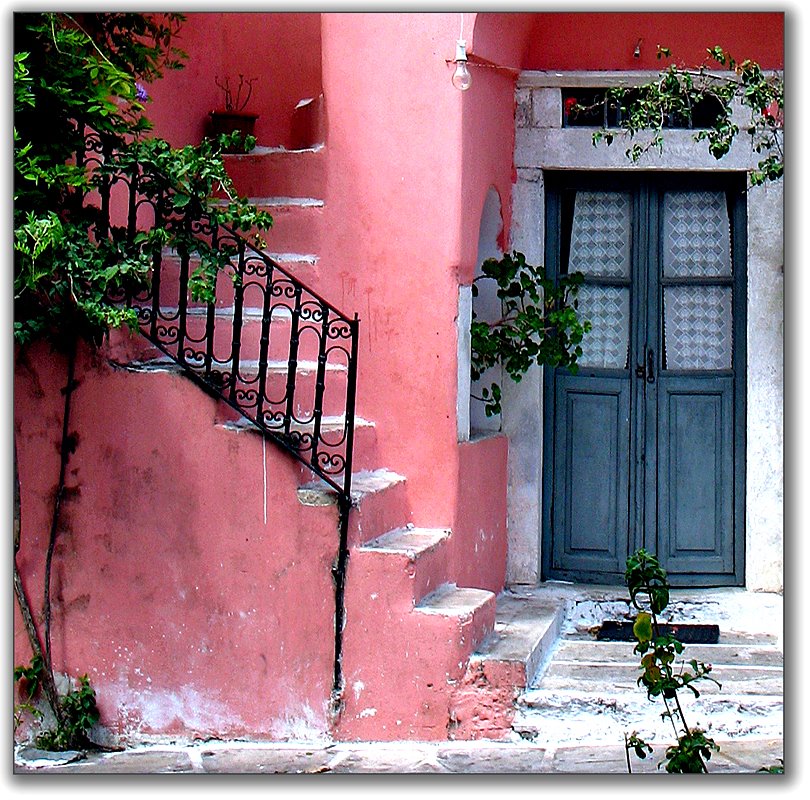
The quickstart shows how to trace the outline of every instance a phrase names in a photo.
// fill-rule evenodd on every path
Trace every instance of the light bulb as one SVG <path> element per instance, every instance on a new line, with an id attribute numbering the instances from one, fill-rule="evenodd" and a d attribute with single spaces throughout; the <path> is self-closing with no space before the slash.
<path id="1" fill-rule="evenodd" d="M 471 86 L 472 78 L 467 66 L 466 41 L 459 39 L 456 45 L 456 55 L 455 59 L 456 67 L 452 79 L 452 84 L 461 91 L 465 91 Z"/>
<path id="2" fill-rule="evenodd" d="M 452 82 L 455 87 L 461 91 L 466 91 L 471 86 L 471 75 L 468 69 L 465 61 L 458 61 L 452 78 Z"/>

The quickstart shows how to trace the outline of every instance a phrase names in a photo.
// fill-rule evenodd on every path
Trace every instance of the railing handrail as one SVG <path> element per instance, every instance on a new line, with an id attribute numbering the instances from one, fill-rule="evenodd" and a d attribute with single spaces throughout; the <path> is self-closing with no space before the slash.
<path id="1" fill-rule="evenodd" d="M 148 205 L 156 221 L 182 227 L 187 239 L 215 248 L 239 277 L 234 292 L 232 347 L 225 360 L 214 357 L 215 303 L 200 302 L 190 308 L 188 284 L 192 254 L 180 250 L 175 251 L 180 262 L 176 304 L 171 315 L 162 313 L 161 294 L 166 291 L 167 275 L 163 250 L 152 254 L 152 280 L 148 289 L 118 298 L 137 310 L 141 333 L 178 365 L 190 378 L 252 423 L 265 435 L 293 456 L 338 493 L 343 504 L 351 504 L 351 467 L 354 441 L 359 320 L 356 314 L 351 318 L 232 227 L 217 221 L 199 205 L 185 215 L 168 202 L 174 192 L 162 183 L 163 177 L 144 172 L 140 164 L 133 174 L 108 172 L 99 183 L 100 235 L 106 236 L 112 228 L 111 192 L 117 183 L 126 186 L 126 230 L 130 240 L 138 229 L 138 215 Z M 265 395 L 270 325 L 286 317 L 275 310 L 287 309 L 291 323 L 287 390 L 283 399 L 284 413 L 272 411 L 272 421 L 283 419 L 283 432 L 267 423 L 266 409 L 282 403 Z M 345 355 L 344 430 L 337 442 L 322 438 L 321 421 L 327 379 L 335 377 L 325 364 L 336 349 Z M 298 377 L 298 329 L 318 336 L 318 359 L 308 359 L 319 366 L 312 415 L 301 420 L 294 410 Z M 247 380 L 241 369 L 250 358 L 240 361 L 244 321 L 262 320 L 258 377 Z M 246 285 L 264 293 L 261 318 L 252 305 L 246 317 L 241 303 Z M 84 160 L 105 163 L 103 143 L 90 134 Z M 207 322 L 202 339 L 189 331 L 189 320 L 199 319 L 204 309 Z M 158 176 L 162 187 L 152 196 L 141 191 L 141 185 Z M 301 433 L 301 427 L 312 424 L 312 433 Z M 295 306 L 283 301 L 295 297 Z"/>
<path id="2" fill-rule="evenodd" d="M 336 314 L 344 321 L 348 323 L 352 321 L 352 318 L 343 312 L 310 287 L 305 284 L 277 261 L 269 257 L 268 255 L 257 248 L 240 234 L 225 224 L 219 226 L 235 238 L 240 239 L 245 243 L 247 249 L 251 250 L 254 254 L 273 266 L 274 271 L 282 274 L 292 282 L 300 285 L 306 292 L 317 300 L 323 306 Z"/>

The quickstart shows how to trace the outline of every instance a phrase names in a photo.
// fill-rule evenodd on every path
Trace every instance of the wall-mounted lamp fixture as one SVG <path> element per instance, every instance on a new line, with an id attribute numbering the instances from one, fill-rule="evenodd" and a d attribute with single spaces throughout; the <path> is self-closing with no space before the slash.
<path id="1" fill-rule="evenodd" d="M 456 45 L 456 53 L 454 61 L 456 66 L 452 79 L 452 84 L 461 91 L 466 91 L 470 87 L 472 80 L 467 64 L 466 41 L 462 39 L 458 39 Z"/>
<path id="2" fill-rule="evenodd" d="M 641 48 L 642 38 L 639 38 L 637 42 L 633 53 L 633 57 L 637 59 L 640 58 L 641 54 Z"/>

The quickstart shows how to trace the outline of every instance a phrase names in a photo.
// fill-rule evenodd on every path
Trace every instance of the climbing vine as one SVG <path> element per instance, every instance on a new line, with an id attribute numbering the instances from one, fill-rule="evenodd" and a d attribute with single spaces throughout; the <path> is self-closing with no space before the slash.
<path id="1" fill-rule="evenodd" d="M 608 99 L 619 109 L 620 127 L 632 139 L 643 134 L 647 141 L 633 143 L 626 151 L 626 156 L 635 163 L 650 149 L 661 151 L 664 145 L 664 129 L 677 120 L 690 122 L 695 109 L 709 101 L 717 112 L 711 124 L 695 132 L 694 140 L 706 142 L 709 151 L 717 160 L 726 155 L 739 135 L 744 134 L 749 137 L 752 150 L 761 158 L 750 174 L 751 185 L 756 185 L 780 179 L 784 172 L 783 126 L 784 104 L 784 83 L 779 75 L 767 72 L 751 59 L 738 61 L 720 46 L 707 49 L 708 62 L 695 69 L 688 69 L 671 64 L 654 80 L 631 90 L 624 88 L 613 88 L 608 91 Z M 608 146 L 615 140 L 616 132 L 602 128 L 593 134 L 594 144 L 605 142 Z M 735 105 L 739 105 L 747 115 L 742 127 L 734 118 Z M 669 59 L 672 51 L 659 45 L 657 53 L 658 59 Z"/>
<path id="2" fill-rule="evenodd" d="M 481 265 L 482 274 L 474 281 L 472 289 L 474 298 L 479 294 L 478 282 L 494 282 L 502 313 L 498 320 L 489 322 L 478 319 L 474 312 L 471 330 L 472 363 L 471 376 L 473 381 L 479 380 L 486 370 L 497 365 L 501 365 L 511 379 L 519 383 L 532 364 L 567 367 L 574 373 L 577 369 L 577 359 L 582 353 L 581 341 L 591 327 L 590 321 L 580 319 L 577 310 L 577 293 L 584 279 L 581 272 L 563 276 L 556 282 L 548 277 L 543 267 L 529 264 L 522 253 L 516 251 L 498 259 L 490 258 Z M 479 399 L 484 402 L 487 417 L 501 413 L 502 389 L 496 381 L 488 387 L 483 387 Z"/>

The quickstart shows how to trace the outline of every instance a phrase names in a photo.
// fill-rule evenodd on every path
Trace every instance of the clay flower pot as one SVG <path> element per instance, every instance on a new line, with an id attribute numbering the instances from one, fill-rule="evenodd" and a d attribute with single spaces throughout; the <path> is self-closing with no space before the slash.
<path id="1" fill-rule="evenodd" d="M 239 130 L 241 134 L 240 145 L 226 149 L 226 152 L 245 152 L 244 138 L 253 134 L 256 121 L 259 115 L 251 112 L 231 110 L 210 111 L 210 126 L 212 135 L 216 137 L 221 134 L 229 134 Z"/>

